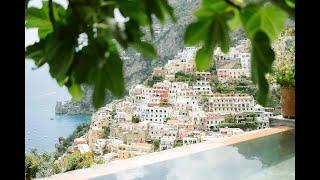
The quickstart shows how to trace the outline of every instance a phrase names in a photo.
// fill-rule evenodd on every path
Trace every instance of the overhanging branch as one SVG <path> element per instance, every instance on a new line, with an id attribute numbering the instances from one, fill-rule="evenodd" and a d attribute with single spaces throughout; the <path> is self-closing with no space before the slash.
<path id="1" fill-rule="evenodd" d="M 49 0 L 49 17 L 53 28 L 55 31 L 55 20 L 53 11 L 52 0 Z"/>

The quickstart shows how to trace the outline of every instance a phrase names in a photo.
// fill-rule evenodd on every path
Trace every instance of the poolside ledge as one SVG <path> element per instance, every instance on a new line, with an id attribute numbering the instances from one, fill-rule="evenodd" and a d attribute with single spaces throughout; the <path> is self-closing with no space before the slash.
<path id="1" fill-rule="evenodd" d="M 288 119 L 281 116 L 283 115 L 277 115 L 279 116 L 270 117 L 269 119 L 269 123 L 271 127 L 281 126 L 285 126 L 293 128 L 295 128 L 295 119 Z"/>
<path id="2" fill-rule="evenodd" d="M 80 180 L 85 179 L 89 179 L 106 175 L 147 165 L 167 160 L 181 157 L 200 152 L 223 146 L 235 144 L 241 142 L 250 140 L 283 132 L 293 128 L 282 126 L 278 126 L 280 127 L 275 127 L 257 130 L 251 131 L 240 135 L 236 135 L 229 137 L 220 139 L 214 142 L 209 142 L 189 145 L 163 151 L 159 152 L 156 152 L 141 156 L 139 156 L 127 159 L 113 161 L 109 163 L 105 164 L 98 165 L 95 167 L 85 169 L 81 169 L 64 173 L 54 175 L 50 177 L 44 178 L 49 180 L 56 179 L 66 179 L 70 180 L 75 179 Z"/>

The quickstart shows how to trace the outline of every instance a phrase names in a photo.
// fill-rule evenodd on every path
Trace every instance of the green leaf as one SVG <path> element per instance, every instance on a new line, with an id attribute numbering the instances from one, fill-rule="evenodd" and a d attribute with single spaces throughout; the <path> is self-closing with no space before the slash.
<path id="1" fill-rule="evenodd" d="M 254 36 L 252 40 L 251 39 L 252 47 L 251 72 L 251 74 L 253 83 L 257 84 L 258 86 L 258 94 L 257 99 L 258 103 L 264 106 L 267 104 L 267 97 L 269 89 L 269 86 L 267 80 L 265 76 L 266 74 L 271 72 L 272 68 L 272 64 L 275 58 L 275 56 L 274 52 L 271 47 L 270 40 L 266 33 L 263 32 L 263 31 L 259 31 L 254 34 Z"/>
<path id="2" fill-rule="evenodd" d="M 213 40 L 217 42 L 216 43 L 220 45 L 222 52 L 227 53 L 229 50 L 230 43 L 229 28 L 227 24 L 227 21 L 230 17 L 230 13 L 226 13 L 224 14 L 216 17 L 214 22 L 213 29 L 213 34 L 212 32 Z"/>
<path id="3" fill-rule="evenodd" d="M 163 0 L 159 1 L 161 2 L 163 9 L 163 10 L 167 12 L 167 13 L 171 18 L 175 23 L 177 21 L 174 15 L 174 11 L 172 7 L 171 7 L 167 1 L 168 0 Z"/>
<path id="4" fill-rule="evenodd" d="M 49 7 L 48 2 L 43 2 L 42 8 L 40 9 L 33 7 L 27 8 L 26 13 L 26 27 L 29 28 L 38 28 L 38 34 L 40 39 L 45 38 L 49 33 L 53 32 L 53 28 L 49 17 Z M 66 16 L 66 12 L 62 6 L 58 4 L 53 2 L 53 9 L 54 15 L 56 22 L 64 20 L 65 16 Z"/>
<path id="5" fill-rule="evenodd" d="M 43 38 L 44 38 L 50 33 L 53 31 L 53 28 L 50 21 L 48 14 L 48 10 L 45 5 L 44 7 L 43 5 L 42 9 L 40 9 L 32 7 L 27 9 L 26 16 L 26 27 L 28 28 L 32 28 L 37 27 L 38 29 L 38 34 L 40 39 Z"/>
<path id="6" fill-rule="evenodd" d="M 45 62 L 44 55 L 44 42 L 42 41 L 40 41 L 26 48 L 25 57 L 34 60 L 34 61 L 37 66 L 37 67 L 41 67 Z"/>
<path id="7" fill-rule="evenodd" d="M 231 20 L 227 21 L 229 22 L 227 23 L 230 29 L 230 30 L 234 31 L 238 29 L 239 29 L 239 28 L 241 25 L 241 21 L 239 11 L 234 11 L 234 16 Z"/>
<path id="8" fill-rule="evenodd" d="M 148 43 L 141 41 L 137 41 L 139 42 L 132 43 L 132 46 L 144 56 L 147 58 L 149 58 L 153 59 L 157 57 L 157 53 L 153 46 Z"/>
<path id="9" fill-rule="evenodd" d="M 80 85 L 78 84 L 73 83 L 69 88 L 68 86 L 68 90 L 70 94 L 71 94 L 73 99 L 78 101 L 82 99 L 83 95 L 83 92 Z"/>
<path id="10" fill-rule="evenodd" d="M 285 3 L 291 8 L 295 8 L 295 0 L 285 0 Z"/>
<path id="11" fill-rule="evenodd" d="M 200 42 L 205 40 L 207 37 L 210 25 L 211 25 L 211 21 L 200 21 L 192 23 L 187 27 L 184 37 L 184 40 L 186 44 L 190 45 L 194 45 Z"/>
<path id="12" fill-rule="evenodd" d="M 71 27 L 61 26 L 57 31 L 57 32 L 49 35 L 46 43 L 45 50 L 45 58 L 47 63 L 49 64 L 51 76 L 55 78 L 58 82 L 58 83 L 62 83 L 65 81 L 66 75 L 70 68 L 72 63 L 73 63 L 74 57 L 75 49 L 77 45 L 77 36 L 74 31 L 73 33 Z"/>
<path id="13" fill-rule="evenodd" d="M 260 30 L 265 32 L 271 40 L 274 40 L 280 32 L 283 27 L 285 22 L 287 18 L 287 14 L 282 10 L 276 6 L 272 5 L 269 5 L 262 8 L 258 8 L 257 6 L 249 6 L 243 9 L 241 13 L 241 15 L 242 21 L 245 27 L 245 29 L 249 37 L 252 38 L 256 32 Z"/>
<path id="14" fill-rule="evenodd" d="M 211 66 L 213 54 L 212 49 L 207 47 L 202 47 L 202 48 L 198 50 L 195 58 L 196 64 L 197 69 L 200 71 L 204 71 L 208 70 Z"/>
<path id="15" fill-rule="evenodd" d="M 119 9 L 123 15 L 123 16 L 128 17 L 131 19 L 133 19 L 140 23 L 139 24 L 143 25 L 147 25 L 148 23 L 148 18 L 144 11 L 142 11 L 143 7 L 141 3 L 138 3 L 130 1 L 117 1 L 117 2 L 119 5 Z"/>

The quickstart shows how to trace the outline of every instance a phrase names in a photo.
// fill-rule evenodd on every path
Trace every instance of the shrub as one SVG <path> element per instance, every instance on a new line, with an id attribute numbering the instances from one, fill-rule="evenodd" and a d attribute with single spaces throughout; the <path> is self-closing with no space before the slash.
<path id="1" fill-rule="evenodd" d="M 66 161 L 66 171 L 71 171 L 77 169 L 87 168 L 91 166 L 93 162 L 93 158 L 91 153 L 89 153 L 81 154 L 78 150 L 67 157 L 65 161 Z"/>
<path id="2" fill-rule="evenodd" d="M 295 69 L 294 61 L 292 60 L 281 60 L 277 62 L 274 67 L 274 71 L 273 75 L 275 82 L 281 86 L 290 87 L 294 87 L 295 85 Z"/>
<path id="3" fill-rule="evenodd" d="M 183 146 L 183 141 L 181 140 L 177 140 L 176 145 L 175 143 L 175 147 L 178 147 Z"/>
<path id="4" fill-rule="evenodd" d="M 137 116 L 133 116 L 132 119 L 132 123 L 139 123 L 141 121 L 139 117 Z"/>
<path id="5" fill-rule="evenodd" d="M 160 141 L 156 139 L 157 140 L 153 140 L 152 143 L 154 147 L 154 149 L 155 151 L 159 149 L 160 143 Z"/>

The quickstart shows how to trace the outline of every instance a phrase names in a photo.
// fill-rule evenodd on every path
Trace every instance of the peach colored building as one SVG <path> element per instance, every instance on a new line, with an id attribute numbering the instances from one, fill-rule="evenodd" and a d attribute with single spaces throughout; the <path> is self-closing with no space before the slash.
<path id="1" fill-rule="evenodd" d="M 217 73 L 218 79 L 220 82 L 226 82 L 230 80 L 235 80 L 239 79 L 243 76 L 247 77 L 249 76 L 249 72 L 248 69 L 217 69 Z"/>

